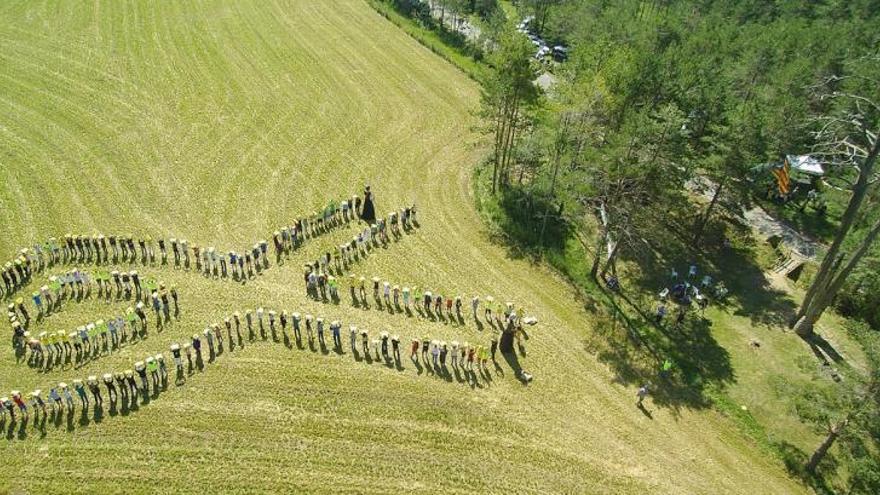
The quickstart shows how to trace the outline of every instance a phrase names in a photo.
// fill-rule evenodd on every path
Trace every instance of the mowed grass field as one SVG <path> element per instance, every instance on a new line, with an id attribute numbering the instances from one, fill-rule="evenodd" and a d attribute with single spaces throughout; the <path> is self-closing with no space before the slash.
<path id="1" fill-rule="evenodd" d="M 380 214 L 414 200 L 419 206 L 421 227 L 355 266 L 354 273 L 448 293 L 490 295 L 521 304 L 540 320 L 518 361 L 536 377 L 528 387 L 516 380 L 507 362 L 475 384 L 420 372 L 404 357 L 402 370 L 339 355 L 260 341 L 235 349 L 133 413 L 72 421 L 8 429 L 0 443 L 0 493 L 354 492 L 703 493 L 799 493 L 805 490 L 786 476 L 779 464 L 745 439 L 731 422 L 712 411 L 650 407 L 652 419 L 635 408 L 635 388 L 617 385 L 611 372 L 583 348 L 594 327 L 568 286 L 543 267 L 508 258 L 505 248 L 491 244 L 473 205 L 470 173 L 486 148 L 476 130 L 479 88 L 453 67 L 429 52 L 358 0 L 263 2 L 6 2 L 0 3 L 0 258 L 52 235 L 110 233 L 185 238 L 192 243 L 239 250 L 304 214 L 372 184 Z M 39 372 L 16 360 L 5 338 L 0 353 L 0 391 L 29 390 L 76 377 L 121 370 L 235 311 L 259 307 L 302 312 L 399 335 L 488 343 L 490 326 L 479 330 L 470 318 L 460 325 L 352 307 L 345 293 L 339 306 L 308 300 L 302 287 L 302 263 L 353 235 L 354 225 L 309 242 L 291 258 L 244 285 L 165 267 L 138 267 L 140 273 L 175 285 L 181 293 L 182 319 L 143 340 L 79 368 Z M 94 300 L 70 304 L 33 327 L 38 331 L 64 329 L 124 310 L 127 304 Z"/>

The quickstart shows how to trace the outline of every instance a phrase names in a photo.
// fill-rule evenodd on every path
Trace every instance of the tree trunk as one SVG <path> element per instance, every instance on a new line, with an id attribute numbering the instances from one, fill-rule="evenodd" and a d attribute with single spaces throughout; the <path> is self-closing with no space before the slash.
<path id="1" fill-rule="evenodd" d="M 821 444 L 816 449 L 812 454 L 805 466 L 806 471 L 810 473 L 814 473 L 818 465 L 825 456 L 843 429 L 848 424 L 848 419 L 847 419 L 835 425 L 829 430 L 828 434 Z"/>
<path id="2" fill-rule="evenodd" d="M 499 183 L 503 180 L 506 185 L 507 169 L 513 145 L 513 139 L 516 129 L 516 123 L 518 112 L 518 104 L 519 96 L 517 90 L 512 96 L 510 102 L 507 106 L 507 110 L 504 117 L 506 122 L 506 135 L 502 139 L 502 146 L 503 152 L 501 162 L 499 166 Z"/>
<path id="3" fill-rule="evenodd" d="M 590 275 L 593 280 L 598 280 L 598 273 L 601 261 L 601 254 L 603 250 L 603 247 L 606 243 L 607 237 L 607 233 L 604 229 L 600 229 L 602 234 L 598 236 L 598 241 L 596 247 L 596 251 L 590 271 Z"/>
<path id="4" fill-rule="evenodd" d="M 605 264 L 601 272 L 601 275 L 603 279 L 615 261 L 617 255 L 619 251 L 620 243 L 619 238 L 615 243 L 614 241 L 613 246 L 608 254 Z"/>
<path id="5" fill-rule="evenodd" d="M 554 192 L 561 156 L 557 155 L 554 161 L 554 168 L 552 177 L 551 182 L 550 193 L 551 199 Z M 540 234 L 539 239 L 539 245 L 543 246 L 543 240 L 547 222 L 547 217 L 550 208 L 550 204 L 548 203 L 544 216 L 543 220 Z"/>
<path id="6" fill-rule="evenodd" d="M 701 239 L 704 229 L 710 218 L 713 210 L 719 200 L 725 184 L 723 179 L 717 186 L 709 205 L 699 219 L 695 227 L 693 242 L 694 245 L 698 245 Z"/>
<path id="7" fill-rule="evenodd" d="M 794 329 L 796 333 L 802 337 L 808 338 L 812 336 L 814 323 L 821 317 L 825 310 L 829 306 L 849 275 L 868 251 L 880 233 L 880 219 L 878 219 L 869 232 L 849 259 L 844 267 L 838 273 L 835 266 L 832 272 L 837 272 L 830 281 L 829 285 L 823 290 L 817 292 L 810 304 L 796 322 Z"/>
<path id="8" fill-rule="evenodd" d="M 840 227 L 829 250 L 825 256 L 794 320 L 801 318 L 821 288 L 828 285 L 828 281 L 833 274 L 831 267 L 838 254 L 845 239 L 855 221 L 864 199 L 867 194 L 880 146 L 880 139 L 874 145 L 860 168 L 858 180 L 852 190 L 853 194 L 842 218 Z"/>

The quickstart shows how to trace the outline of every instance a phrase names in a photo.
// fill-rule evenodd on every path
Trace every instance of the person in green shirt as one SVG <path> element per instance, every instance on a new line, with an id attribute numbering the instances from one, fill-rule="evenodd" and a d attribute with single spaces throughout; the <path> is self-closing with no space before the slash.
<path id="1" fill-rule="evenodd" d="M 147 370 L 150 374 L 152 381 L 153 390 L 156 391 L 158 390 L 159 378 L 159 363 L 151 356 L 147 357 L 145 361 Z"/>

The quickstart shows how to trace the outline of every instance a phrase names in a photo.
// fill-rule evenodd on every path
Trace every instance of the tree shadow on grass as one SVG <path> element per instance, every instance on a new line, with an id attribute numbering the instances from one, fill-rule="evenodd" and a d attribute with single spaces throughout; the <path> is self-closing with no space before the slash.
<path id="1" fill-rule="evenodd" d="M 709 407 L 711 402 L 706 393 L 709 388 L 723 388 L 736 380 L 728 352 L 714 338 L 711 332 L 711 322 L 694 314 L 688 316 L 680 327 L 655 325 L 652 321 L 640 315 L 626 296 L 606 293 L 602 302 L 609 310 L 600 314 L 595 336 L 584 344 L 586 350 L 596 354 L 599 360 L 609 366 L 615 375 L 614 381 L 621 384 L 638 386 L 649 383 L 654 405 L 668 408 L 676 412 L 683 408 L 699 409 Z M 672 368 L 666 372 L 660 371 L 665 360 L 671 361 Z"/>
<path id="2" fill-rule="evenodd" d="M 826 481 L 826 476 L 822 476 L 822 472 L 832 473 L 837 471 L 838 463 L 833 454 L 830 451 L 819 465 L 817 474 L 812 474 L 806 471 L 804 467 L 809 458 L 808 454 L 803 451 L 798 447 L 786 441 L 773 442 L 773 446 L 777 451 L 783 462 L 788 472 L 793 476 L 811 487 L 818 494 L 826 494 L 831 495 L 838 492 Z"/>
<path id="3" fill-rule="evenodd" d="M 492 241 L 507 248 L 508 256 L 513 259 L 528 259 L 535 263 L 539 262 L 547 251 L 561 253 L 565 250 L 566 241 L 572 234 L 570 225 L 561 219 L 559 208 L 550 198 L 537 196 L 524 187 L 512 186 L 506 188 L 502 188 L 495 197 L 484 191 L 482 208 L 485 215 L 489 216 L 489 224 L 496 226 L 488 233 Z M 543 219 L 546 213 L 547 219 L 545 227 Z"/>
<path id="4" fill-rule="evenodd" d="M 669 288 L 677 282 L 689 281 L 692 285 L 699 285 L 704 275 L 710 276 L 713 284 L 721 281 L 728 290 L 728 296 L 722 300 L 716 300 L 710 296 L 711 304 L 725 308 L 734 315 L 749 318 L 753 326 L 762 326 L 772 328 L 783 328 L 795 313 L 796 304 L 785 291 L 773 287 L 762 266 L 761 257 L 773 248 L 755 239 L 750 229 L 731 218 L 724 218 L 709 224 L 699 247 L 692 246 L 667 229 L 656 229 L 650 232 L 651 237 L 645 240 L 651 246 L 650 250 L 640 251 L 639 270 L 632 278 L 636 287 L 648 294 L 656 301 L 657 294 L 665 288 Z M 697 265 L 697 275 L 688 281 L 688 270 L 691 265 Z M 671 278 L 673 268 L 680 274 L 676 281 Z"/>

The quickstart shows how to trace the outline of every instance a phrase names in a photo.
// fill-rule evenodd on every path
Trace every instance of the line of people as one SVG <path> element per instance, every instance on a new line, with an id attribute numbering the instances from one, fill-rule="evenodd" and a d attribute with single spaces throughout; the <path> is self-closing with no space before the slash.
<path id="1" fill-rule="evenodd" d="M 224 344 L 231 350 L 244 345 L 242 331 L 247 330 L 249 340 L 255 341 L 258 334 L 263 340 L 284 341 L 291 347 L 289 330 L 300 349 L 306 341 L 312 351 L 322 350 L 326 353 L 330 344 L 325 335 L 332 334 L 332 346 L 339 354 L 343 354 L 342 323 L 337 320 L 330 321 L 307 314 L 258 308 L 241 313 L 237 311 L 224 319 L 226 338 L 217 322 L 205 328 L 202 334 L 194 334 L 188 342 L 170 344 L 170 351 L 175 367 L 177 385 L 183 385 L 196 368 L 203 369 L 207 351 L 207 363 L 213 363 L 224 351 Z M 40 389 L 25 395 L 15 389 L 9 397 L 0 397 L 0 425 L 9 418 L 14 424 L 19 418 L 27 420 L 31 411 L 47 416 L 51 407 L 53 415 L 67 411 L 71 414 L 77 407 L 74 394 L 78 397 L 83 416 L 91 406 L 96 415 L 102 414 L 105 399 L 101 387 L 102 382 L 112 411 L 118 406 L 124 410 L 137 406 L 139 395 L 145 405 L 167 388 L 169 376 L 163 353 L 159 353 L 134 363 L 133 369 L 102 374 L 100 381 L 96 375 L 71 381 L 72 387 L 63 382 L 51 387 L 45 399 Z M 494 363 L 499 346 L 497 338 L 493 337 L 488 345 L 439 341 L 424 337 L 412 340 L 409 357 L 421 375 L 423 365 L 441 376 L 448 376 L 447 359 L 456 374 L 463 372 L 472 383 L 476 381 L 475 371 L 488 374 L 487 364 L 490 358 Z M 369 330 L 349 325 L 350 351 L 356 360 L 378 361 L 402 371 L 400 336 L 384 331 L 372 338 Z M 93 343 L 106 337 L 94 337 L 88 342 Z M 60 352 L 69 352 L 62 343 Z"/>
<path id="2" fill-rule="evenodd" d="M 171 263 L 176 267 L 188 268 L 194 265 L 197 270 L 220 277 L 228 276 L 240 281 L 268 267 L 268 242 L 263 240 L 239 252 L 230 250 L 224 254 L 223 250 L 191 244 L 185 239 L 171 238 L 159 238 L 155 240 L 150 236 L 139 236 L 96 233 L 92 235 L 69 234 L 61 238 L 51 237 L 44 242 L 22 248 L 0 268 L 0 297 L 9 297 L 29 283 L 34 274 L 58 265 L 79 265 L 90 264 L 103 265 L 124 263 L 150 265 L 167 265 Z M 282 252 L 288 254 L 300 246 L 304 241 L 330 231 L 334 228 L 349 223 L 356 214 L 360 217 L 363 208 L 360 198 L 356 197 L 340 202 L 333 201 L 323 211 L 298 218 L 290 225 L 277 229 L 273 238 L 276 250 L 276 257 L 280 260 Z M 406 209 L 406 217 L 414 216 L 414 207 Z M 373 214 L 369 219 L 364 219 L 369 223 L 376 218 Z M 393 228 L 399 222 L 395 214 Z"/>
<path id="3" fill-rule="evenodd" d="M 117 406 L 125 411 L 137 405 L 139 395 L 144 404 L 148 403 L 151 397 L 155 399 L 163 391 L 167 389 L 168 379 L 168 372 L 163 353 L 148 356 L 142 361 L 135 362 L 133 368 L 124 371 L 104 373 L 100 379 L 95 375 L 88 376 L 85 381 L 78 379 L 72 380 L 70 387 L 65 381 L 52 386 L 45 398 L 41 389 L 25 394 L 18 390 L 13 390 L 9 397 L 0 397 L 0 424 L 4 424 L 8 417 L 13 424 L 19 419 L 28 420 L 32 410 L 37 417 L 41 414 L 48 416 L 50 407 L 53 415 L 67 411 L 71 413 L 77 408 L 74 398 L 74 393 L 78 397 L 83 414 L 86 414 L 90 406 L 97 415 L 103 411 L 104 400 L 101 384 L 106 388 L 107 398 L 111 412 L 115 411 Z"/>
<path id="4" fill-rule="evenodd" d="M 352 238 L 350 242 L 337 246 L 335 253 L 328 251 L 321 255 L 313 262 L 305 264 L 304 275 L 304 280 L 307 295 L 317 300 L 339 302 L 339 281 L 334 274 L 340 276 L 357 262 L 366 258 L 373 249 L 381 245 L 387 245 L 391 239 L 398 240 L 404 231 L 408 232 L 418 224 L 415 217 L 415 206 L 403 208 L 398 212 L 391 212 L 387 219 L 379 219 L 376 224 L 369 225 Z M 389 229 L 392 233 L 391 238 L 386 234 Z M 386 225 L 392 226 L 386 230 Z"/>

